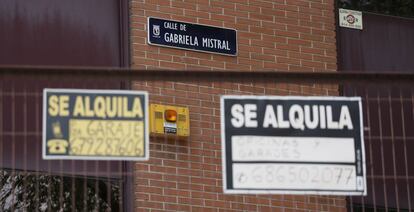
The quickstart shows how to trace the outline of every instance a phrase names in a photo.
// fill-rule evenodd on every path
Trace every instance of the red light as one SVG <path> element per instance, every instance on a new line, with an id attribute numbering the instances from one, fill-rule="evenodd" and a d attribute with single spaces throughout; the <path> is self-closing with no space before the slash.
<path id="1" fill-rule="evenodd" d="M 166 111 L 165 109 L 164 116 L 165 120 L 169 122 L 176 122 L 177 120 L 177 112 L 174 110 L 167 109 Z"/>

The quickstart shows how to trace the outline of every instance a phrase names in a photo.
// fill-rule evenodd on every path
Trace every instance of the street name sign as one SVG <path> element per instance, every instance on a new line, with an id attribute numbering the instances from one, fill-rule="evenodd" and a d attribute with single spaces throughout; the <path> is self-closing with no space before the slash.
<path id="1" fill-rule="evenodd" d="M 151 17 L 148 17 L 148 42 L 150 45 L 154 45 L 196 51 L 219 54 L 231 56 L 237 56 L 237 33 L 235 29 L 221 28 L 212 26 L 189 23 L 182 22 Z"/>

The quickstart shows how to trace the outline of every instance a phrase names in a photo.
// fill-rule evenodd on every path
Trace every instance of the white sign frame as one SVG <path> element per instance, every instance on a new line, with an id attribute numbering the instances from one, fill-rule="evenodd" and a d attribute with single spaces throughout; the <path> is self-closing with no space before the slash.
<path id="1" fill-rule="evenodd" d="M 260 96 L 238 95 L 223 95 L 220 100 L 221 120 L 221 126 L 222 162 L 223 192 L 226 194 L 266 194 L 311 195 L 360 195 L 367 196 L 366 168 L 365 151 L 363 132 L 363 126 L 362 105 L 360 97 L 344 97 L 322 96 Z M 236 189 L 227 187 L 227 161 L 228 159 L 226 153 L 226 134 L 224 101 L 228 99 L 243 100 L 311 100 L 334 101 L 358 101 L 359 115 L 360 135 L 362 162 L 362 167 L 363 177 L 362 181 L 363 191 L 336 191 L 324 189 L 309 189 L 305 190 L 297 189 L 258 189 L 254 188 L 244 189 Z M 226 112 L 230 114 L 230 111 Z"/>
<path id="2" fill-rule="evenodd" d="M 147 91 L 122 90 L 88 89 L 66 89 L 50 88 L 46 88 L 43 90 L 42 119 L 42 158 L 46 160 L 93 160 L 110 161 L 108 160 L 117 161 L 149 161 L 149 99 Z M 123 156 L 80 156 L 58 155 L 46 155 L 46 129 L 47 99 L 47 92 L 62 93 L 67 93 L 90 94 L 127 94 L 144 95 L 144 101 L 143 105 L 145 106 L 144 111 L 144 148 L 145 148 L 143 157 Z"/>

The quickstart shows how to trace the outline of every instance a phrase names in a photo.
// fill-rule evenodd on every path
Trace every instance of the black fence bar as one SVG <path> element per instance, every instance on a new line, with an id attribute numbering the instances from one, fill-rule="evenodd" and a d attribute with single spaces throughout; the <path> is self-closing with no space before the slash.
<path id="1" fill-rule="evenodd" d="M 0 112 L 3 116 L 0 120 L 0 153 L 6 153 L 0 159 L 0 179 L 10 179 L 13 187 L 9 196 L 21 188 L 16 184 L 18 177 L 23 177 L 23 190 L 30 190 L 32 196 L 24 196 L 21 201 L 30 203 L 26 210 L 44 208 L 50 210 L 65 209 L 74 211 L 83 210 L 125 210 L 132 207 L 137 197 L 133 196 L 136 191 L 134 187 L 134 168 L 132 163 L 115 164 L 110 162 L 58 161 L 43 161 L 39 159 L 34 162 L 29 158 L 40 158 L 40 147 L 30 148 L 32 144 L 41 140 L 42 98 L 41 90 L 45 87 L 85 88 L 98 89 L 129 89 L 129 87 L 111 87 L 107 84 L 115 85 L 132 82 L 134 88 L 149 91 L 151 101 L 160 101 L 158 97 L 168 97 L 180 99 L 184 93 L 189 100 L 196 95 L 192 87 L 196 86 L 212 88 L 211 99 L 203 101 L 213 109 L 218 110 L 217 98 L 221 95 L 234 92 L 238 94 L 277 95 L 305 95 L 361 96 L 363 102 L 365 146 L 367 166 L 368 197 L 348 197 L 348 211 L 378 211 L 389 210 L 412 211 L 414 203 L 412 199 L 414 188 L 414 157 L 410 153 L 414 151 L 414 133 L 411 129 L 414 124 L 414 74 L 404 73 L 317 72 L 205 71 L 148 70 L 77 67 L 15 67 L 0 67 L 0 92 Z M 166 139 L 154 137 L 151 139 L 153 158 L 162 157 L 159 153 L 171 148 L 175 143 L 166 144 Z M 180 87 L 175 97 L 169 84 L 174 84 Z M 11 209 L 22 209 L 26 207 L 15 203 Z M 208 121 L 194 119 L 193 121 L 203 123 Z M 184 146 L 185 151 L 190 152 L 191 147 Z M 0 210 L 6 209 L 0 200 Z M 236 89 L 231 88 L 232 83 L 237 84 Z M 161 89 L 168 90 L 165 95 Z M 46 181 L 51 186 L 45 187 Z M 159 90 L 152 91 L 153 87 Z"/>
<path id="2" fill-rule="evenodd" d="M 249 81 L 270 82 L 313 82 L 317 81 L 318 83 L 331 82 L 340 83 L 352 81 L 353 82 L 389 82 L 398 81 L 398 83 L 414 81 L 414 73 L 378 72 L 358 72 L 357 70 L 353 72 L 328 72 L 324 71 L 310 72 L 305 72 L 269 71 L 224 71 L 220 70 L 212 71 L 171 70 L 144 70 L 120 68 L 113 68 L 103 67 L 99 68 L 85 67 L 70 67 L 32 66 L 9 66 L 11 67 L 0 66 L 0 76 L 13 76 L 32 77 L 47 76 L 51 78 L 58 77 L 69 77 L 96 78 L 98 75 L 100 79 L 127 80 L 158 80 L 163 79 L 171 81 L 192 81 L 196 79 L 199 81 L 214 81 L 237 82 L 249 80 Z"/>

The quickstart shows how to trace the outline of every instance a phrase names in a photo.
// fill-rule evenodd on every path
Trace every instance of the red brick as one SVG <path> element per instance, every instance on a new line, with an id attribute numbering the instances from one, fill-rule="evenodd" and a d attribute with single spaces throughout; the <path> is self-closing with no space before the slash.
<path id="1" fill-rule="evenodd" d="M 260 9 L 261 9 L 260 7 L 247 5 L 240 4 L 236 4 L 236 10 L 251 12 L 256 13 L 260 13 Z"/>
<path id="2" fill-rule="evenodd" d="M 190 192 L 188 191 L 175 189 L 165 188 L 164 191 L 164 195 L 170 196 L 183 197 L 188 197 L 190 196 Z"/>
<path id="3" fill-rule="evenodd" d="M 141 201 L 140 200 L 135 203 L 140 207 L 145 208 L 159 209 L 163 209 L 164 207 L 163 203 L 161 202 L 157 202 Z"/>
<path id="4" fill-rule="evenodd" d="M 186 198 L 179 198 L 178 201 L 178 203 L 190 205 L 202 206 L 204 204 L 204 200 L 200 199 Z"/>
<path id="5" fill-rule="evenodd" d="M 189 211 L 191 207 L 190 205 L 173 204 L 172 204 L 165 204 L 165 209 L 171 211 Z"/>
<path id="6" fill-rule="evenodd" d="M 196 5 L 194 4 L 178 1 L 171 1 L 172 3 L 172 7 L 183 8 L 183 9 L 196 10 Z M 159 4 L 162 5 L 164 4 L 165 6 L 165 2 Z"/>
<path id="7" fill-rule="evenodd" d="M 217 200 L 217 194 L 215 193 L 210 193 L 199 191 L 192 191 L 191 193 L 191 197 L 193 198 L 197 198 L 207 200 Z"/>
<path id="8" fill-rule="evenodd" d="M 255 0 L 232 0 L 222 1 L 200 0 L 173 0 L 163 1 L 159 0 L 139 1 L 131 0 L 131 63 L 135 69 L 168 69 L 194 71 L 205 70 L 214 75 L 216 70 L 247 71 L 313 71 L 317 70 L 332 71 L 337 70 L 334 1 L 278 0 L 269 1 Z M 179 139 L 174 137 L 152 136 L 150 144 L 150 161 L 137 163 L 134 169 L 135 203 L 137 210 L 166 211 L 299 211 L 315 210 L 345 211 L 346 201 L 344 197 L 277 195 L 233 195 L 223 194 L 222 181 L 220 116 L 220 96 L 224 94 L 289 95 L 336 95 L 338 91 L 336 84 L 326 85 L 291 83 L 279 83 L 276 78 L 274 83 L 252 83 L 249 78 L 236 82 L 223 80 L 212 82 L 207 78 L 193 81 L 172 82 L 165 80 L 132 83 L 134 89 L 149 91 L 151 103 L 186 106 L 190 108 L 190 138 Z M 148 16 L 236 29 L 238 42 L 238 51 L 236 57 L 147 45 L 147 20 Z"/>
<path id="9" fill-rule="evenodd" d="M 160 8 L 159 6 L 159 11 L 163 13 L 173 14 L 178 15 L 184 15 L 184 10 L 182 8 L 178 8 L 166 7 L 161 6 Z"/>
<path id="10" fill-rule="evenodd" d="M 268 21 L 273 22 L 275 18 L 273 17 L 275 16 L 269 15 L 271 14 L 267 15 L 255 13 L 250 13 L 249 17 L 252 19 L 260 20 L 264 21 Z"/>
<path id="11" fill-rule="evenodd" d="M 217 201 L 205 200 L 205 205 L 209 207 L 224 208 L 230 208 L 231 206 L 232 205 L 228 202 L 222 201 Z"/>
<path id="12" fill-rule="evenodd" d="M 208 12 L 204 12 L 191 10 L 185 10 L 184 13 L 185 16 L 189 16 L 193 17 L 202 18 L 208 19 L 210 14 Z"/>
<path id="13" fill-rule="evenodd" d="M 235 16 L 236 22 L 238 18 L 241 17 L 247 18 L 248 16 L 248 12 L 237 10 L 232 9 L 228 9 L 224 8 L 224 13 L 222 14 L 229 16 L 233 16 L 234 18 Z"/>
<path id="14" fill-rule="evenodd" d="M 159 202 L 170 202 L 174 203 L 177 202 L 177 197 L 173 197 L 169 196 L 159 195 L 151 194 L 150 197 L 150 201 Z"/>
<path id="15" fill-rule="evenodd" d="M 187 190 L 201 190 L 203 189 L 203 185 L 197 185 L 190 183 L 178 183 L 177 186 L 178 189 Z"/>
<path id="16" fill-rule="evenodd" d="M 263 61 L 274 62 L 276 61 L 276 57 L 274 55 L 258 54 L 253 53 L 252 55 L 251 53 L 251 59 L 256 60 Z"/>
<path id="17" fill-rule="evenodd" d="M 218 209 L 214 208 L 207 208 L 203 206 L 204 207 L 192 206 L 191 209 L 191 211 L 196 211 L 211 212 L 218 212 Z"/>

